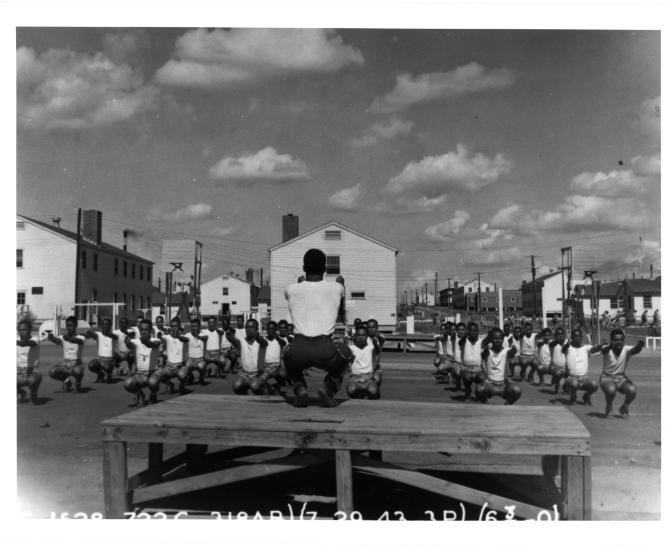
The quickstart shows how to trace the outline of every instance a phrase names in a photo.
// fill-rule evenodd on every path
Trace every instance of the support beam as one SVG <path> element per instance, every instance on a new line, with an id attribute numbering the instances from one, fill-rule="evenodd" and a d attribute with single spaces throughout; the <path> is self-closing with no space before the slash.
<path id="1" fill-rule="evenodd" d="M 591 461 L 590 456 L 567 456 L 562 458 L 562 490 L 564 506 L 563 512 L 565 519 L 572 520 L 591 520 Z"/>
<path id="2" fill-rule="evenodd" d="M 337 496 L 338 511 L 344 512 L 348 517 L 354 511 L 353 504 L 352 473 L 352 462 L 350 450 L 335 450 L 336 474 Z"/>
<path id="3" fill-rule="evenodd" d="M 105 517 L 108 519 L 123 519 L 125 512 L 129 510 L 131 501 L 131 494 L 127 489 L 127 462 L 126 443 L 114 441 L 103 441 L 103 477 L 105 508 Z"/>

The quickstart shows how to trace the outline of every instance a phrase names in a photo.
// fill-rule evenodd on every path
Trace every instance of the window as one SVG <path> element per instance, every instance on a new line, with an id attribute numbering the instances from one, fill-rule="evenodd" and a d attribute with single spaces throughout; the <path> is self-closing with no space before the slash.
<path id="1" fill-rule="evenodd" d="M 144 300 L 143 296 L 140 296 L 140 309 L 144 309 Z"/>
<path id="2" fill-rule="evenodd" d="M 125 292 L 123 295 L 123 302 L 125 305 L 126 308 L 127 306 L 127 295 Z"/>
<path id="3" fill-rule="evenodd" d="M 119 261 L 118 259 L 114 259 L 114 275 L 118 275 L 119 273 Z"/>
<path id="4" fill-rule="evenodd" d="M 340 230 L 329 230 L 325 231 L 325 239 L 328 240 L 341 240 L 342 236 L 342 234 Z"/>
<path id="5" fill-rule="evenodd" d="M 472 293 L 473 291 L 472 287 L 469 287 L 468 290 L 469 293 Z"/>
<path id="6" fill-rule="evenodd" d="M 151 309 L 151 297 L 149 296 L 147 296 L 146 301 L 146 307 L 149 309 Z"/>
<path id="7" fill-rule="evenodd" d="M 340 274 L 340 256 L 326 256 L 326 274 L 332 275 L 336 275 Z"/>
<path id="8" fill-rule="evenodd" d="M 227 287 L 223 287 L 222 290 L 222 295 L 225 296 L 229 295 L 229 288 Z"/>
<path id="9" fill-rule="evenodd" d="M 113 294 L 113 301 L 114 303 L 118 303 L 118 294 L 119 293 L 115 292 Z"/>
<path id="10" fill-rule="evenodd" d="M 125 261 L 123 261 L 123 276 L 126 277 L 127 277 L 127 262 Z"/>
<path id="11" fill-rule="evenodd" d="M 491 289 L 487 286 L 486 288 L 485 286 L 485 292 L 487 292 L 487 294 L 490 290 Z"/>
<path id="12" fill-rule="evenodd" d="M 99 254 L 95 253 L 93 255 L 93 271 L 97 271 L 98 269 L 98 255 Z"/>
<path id="13" fill-rule="evenodd" d="M 97 302 L 98 300 L 98 293 L 97 289 L 93 289 L 92 294 L 92 300 L 93 302 Z"/>
<path id="14" fill-rule="evenodd" d="M 17 305 L 25 305 L 25 301 L 26 293 L 23 291 L 18 291 L 17 294 Z"/>
<path id="15" fill-rule="evenodd" d="M 23 268 L 23 249 L 17 249 L 16 252 L 16 267 L 19 268 Z"/>
<path id="16" fill-rule="evenodd" d="M 144 266 L 142 265 L 140 265 L 139 272 L 139 279 L 142 280 L 143 280 L 144 272 Z"/>
<path id="17" fill-rule="evenodd" d="M 133 263 L 132 266 L 131 272 L 131 276 L 133 279 L 136 278 L 136 264 Z"/>
<path id="18" fill-rule="evenodd" d="M 32 287 L 31 292 L 34 295 L 43 295 L 43 287 Z"/>
<path id="19" fill-rule="evenodd" d="M 351 294 L 351 298 L 354 299 L 365 299 L 365 291 L 352 291 Z"/>
<path id="20" fill-rule="evenodd" d="M 146 279 L 147 281 L 151 281 L 151 267 L 147 267 L 147 272 Z"/>
<path id="21" fill-rule="evenodd" d="M 238 303 L 236 301 L 232 301 L 232 305 L 236 305 Z"/>
<path id="22" fill-rule="evenodd" d="M 87 254 L 85 250 L 81 251 L 81 267 L 82 269 L 86 269 L 87 259 Z"/>
<path id="23" fill-rule="evenodd" d="M 650 296 L 644 296 L 643 299 L 643 308 L 649 309 L 647 308 L 652 308 L 652 297 Z"/>
<path id="24" fill-rule="evenodd" d="M 25 228 L 25 222 L 23 221 L 17 221 L 16 224 L 16 229 L 19 230 L 24 230 Z"/>
<path id="25" fill-rule="evenodd" d="M 619 307 L 618 302 L 618 298 L 614 297 L 615 298 L 610 298 L 610 308 L 612 309 L 616 309 Z"/>
<path id="26" fill-rule="evenodd" d="M 134 310 L 136 304 L 135 295 L 132 295 L 131 298 L 131 304 L 130 309 Z"/>

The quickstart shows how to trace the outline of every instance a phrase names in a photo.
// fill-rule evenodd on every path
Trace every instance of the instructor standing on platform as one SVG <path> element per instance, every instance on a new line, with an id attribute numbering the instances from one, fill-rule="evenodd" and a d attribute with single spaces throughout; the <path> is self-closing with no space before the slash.
<path id="1" fill-rule="evenodd" d="M 335 407 L 337 403 L 334 397 L 341 384 L 344 371 L 351 356 L 349 348 L 343 344 L 335 343 L 332 338 L 338 313 L 344 306 L 345 291 L 342 277 L 338 277 L 336 282 L 325 281 L 326 256 L 320 249 L 310 249 L 305 254 L 303 259 L 304 281 L 292 284 L 286 289 L 285 294 L 294 327 L 295 339 L 284 351 L 284 362 L 288 380 L 292 383 L 295 396 L 294 406 L 305 408 L 308 404 L 308 396 L 303 371 L 311 366 L 327 371 L 323 386 L 317 392 L 324 407 Z"/>

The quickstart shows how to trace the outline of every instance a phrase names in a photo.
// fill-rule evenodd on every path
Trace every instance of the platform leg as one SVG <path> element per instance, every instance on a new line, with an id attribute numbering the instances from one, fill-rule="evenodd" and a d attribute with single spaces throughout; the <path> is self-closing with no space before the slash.
<path id="1" fill-rule="evenodd" d="M 163 462 L 163 443 L 148 443 L 148 469 L 153 472 L 152 477 L 156 483 L 162 479 L 161 467 Z"/>
<path id="2" fill-rule="evenodd" d="M 562 488 L 564 507 L 564 514 L 568 520 L 591 520 L 591 460 L 589 456 L 567 456 L 562 458 Z"/>
<path id="3" fill-rule="evenodd" d="M 338 511 L 345 513 L 349 517 L 353 510 L 352 466 L 351 455 L 349 450 L 335 450 L 337 498 Z"/>
<path id="4" fill-rule="evenodd" d="M 111 519 L 123 519 L 125 511 L 129 511 L 131 504 L 131 496 L 127 489 L 127 458 L 126 443 L 121 441 L 103 441 L 103 480 L 105 511 L 105 517 Z"/>

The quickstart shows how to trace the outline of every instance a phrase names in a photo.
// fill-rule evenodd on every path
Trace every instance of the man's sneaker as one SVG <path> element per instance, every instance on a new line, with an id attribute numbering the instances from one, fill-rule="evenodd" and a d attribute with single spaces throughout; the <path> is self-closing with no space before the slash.
<path id="1" fill-rule="evenodd" d="M 624 404 L 620 407 L 619 412 L 622 417 L 626 418 L 629 417 L 629 410 L 627 405 Z"/>
<path id="2" fill-rule="evenodd" d="M 612 404 L 610 403 L 606 405 L 605 413 L 605 417 L 609 417 L 612 412 Z"/>
<path id="3" fill-rule="evenodd" d="M 569 404 L 572 405 L 576 403 L 576 391 L 572 391 L 570 394 L 570 397 Z"/>
<path id="4" fill-rule="evenodd" d="M 591 399 L 591 395 L 589 393 L 585 393 L 583 397 L 583 403 L 586 405 L 592 405 Z"/>
<path id="5" fill-rule="evenodd" d="M 327 407 L 337 407 L 338 403 L 333 396 L 325 386 L 322 386 L 318 391 L 318 395 L 320 399 L 322 406 Z"/>
<path id="6" fill-rule="evenodd" d="M 28 398 L 28 396 L 25 390 L 21 389 L 18 392 L 18 396 L 20 404 L 21 403 L 27 402 Z"/>
<path id="7" fill-rule="evenodd" d="M 301 388 L 300 390 L 295 393 L 294 406 L 301 408 L 308 406 L 309 396 L 308 392 L 305 388 Z"/>
<path id="8" fill-rule="evenodd" d="M 38 399 L 37 392 L 35 391 L 31 391 L 30 394 L 30 399 L 31 403 L 36 405 L 39 401 Z"/>

